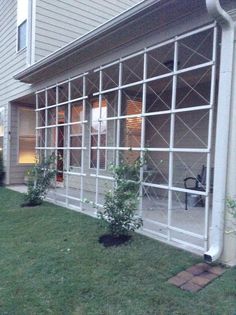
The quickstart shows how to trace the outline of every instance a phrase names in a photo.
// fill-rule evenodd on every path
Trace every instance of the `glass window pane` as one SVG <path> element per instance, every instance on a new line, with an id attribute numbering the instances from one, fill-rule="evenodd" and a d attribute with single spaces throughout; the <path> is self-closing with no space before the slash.
<path id="1" fill-rule="evenodd" d="M 46 133 L 47 131 L 47 142 L 46 146 L 49 147 L 55 147 L 56 145 L 56 128 L 54 127 L 50 128 L 47 128 Z"/>
<path id="2" fill-rule="evenodd" d="M 100 166 L 100 169 L 105 169 L 106 163 L 106 150 L 100 150 L 100 164 L 99 162 Z"/>
<path id="3" fill-rule="evenodd" d="M 122 147 L 131 148 L 140 147 L 141 143 L 141 117 L 129 117 L 127 118 L 122 120 L 121 123 L 121 145 Z M 126 115 L 138 115 L 141 113 L 142 109 L 142 102 L 139 100 L 132 100 L 128 99 L 126 103 L 125 112 Z M 128 163 L 132 164 L 133 163 L 139 158 L 140 154 L 138 151 L 132 151 L 131 155 L 130 152 L 126 151 L 123 153 L 123 157 L 127 162 Z"/>
<path id="4" fill-rule="evenodd" d="M 68 119 L 68 106 L 66 105 L 62 105 L 64 106 L 59 106 L 58 109 L 58 111 L 57 124 L 62 124 L 67 123 Z"/>
<path id="5" fill-rule="evenodd" d="M 92 135 L 91 138 L 91 147 L 97 146 L 98 142 L 98 136 L 96 135 Z"/>
<path id="6" fill-rule="evenodd" d="M 100 146 L 104 147 L 105 145 L 106 147 L 106 134 L 102 134 L 100 137 Z"/>
<path id="7" fill-rule="evenodd" d="M 80 167 L 81 165 L 81 150 L 77 150 L 78 149 L 74 150 L 70 150 L 70 166 L 73 167 Z"/>
<path id="8" fill-rule="evenodd" d="M 99 101 L 97 100 L 92 102 L 91 122 L 92 123 L 91 128 L 91 132 L 94 133 L 98 133 L 99 124 L 98 119 L 99 121 Z M 104 98 L 102 101 L 101 108 L 101 119 L 106 119 L 107 115 L 107 102 Z M 101 133 L 105 133 L 106 131 L 106 121 L 102 121 L 101 124 Z"/>
<path id="9" fill-rule="evenodd" d="M 90 167 L 92 168 L 96 168 L 97 166 L 97 150 L 93 149 L 91 149 L 90 158 Z"/>
<path id="10" fill-rule="evenodd" d="M 82 136 L 71 136 L 71 141 L 70 146 L 73 147 L 81 147 L 82 145 Z"/>
<path id="11" fill-rule="evenodd" d="M 19 112 L 19 135 L 22 136 L 35 136 L 36 117 L 34 109 L 25 109 L 21 108 Z"/>
<path id="12" fill-rule="evenodd" d="M 18 27 L 18 50 L 20 50 L 26 47 L 26 35 L 27 25 L 27 21 L 25 21 L 20 25 Z"/>
<path id="13" fill-rule="evenodd" d="M 55 125 L 56 123 L 56 108 L 54 107 L 52 108 L 51 108 L 47 110 L 48 112 L 48 125 Z"/>
<path id="14" fill-rule="evenodd" d="M 73 123 L 79 122 L 76 124 L 71 125 L 71 135 L 77 135 L 82 134 L 82 124 L 80 123 L 78 123 L 84 121 L 83 120 L 83 104 L 81 103 L 73 103 L 75 104 L 71 104 L 71 122 Z"/>
<path id="15" fill-rule="evenodd" d="M 19 111 L 19 163 L 34 163 L 35 161 L 35 154 L 36 138 L 35 133 L 36 117 L 34 109 L 30 108 L 20 108 Z"/>
<path id="16" fill-rule="evenodd" d="M 34 163 L 35 161 L 35 148 L 36 144 L 35 137 L 20 137 L 19 142 L 19 163 Z"/>
<path id="17" fill-rule="evenodd" d="M 92 102 L 91 117 L 91 147 L 96 147 L 98 144 L 99 119 L 101 116 L 101 119 L 106 119 L 107 115 L 107 100 L 103 98 L 101 105 L 101 113 L 99 113 L 99 100 L 95 100 Z M 100 138 L 100 146 L 106 146 L 107 121 L 101 121 Z M 97 150 L 95 149 L 91 149 L 90 156 L 90 167 L 92 168 L 96 168 L 97 166 Z M 100 159 L 99 168 L 101 169 L 105 169 L 106 161 L 106 152 L 104 149 L 100 149 Z"/>

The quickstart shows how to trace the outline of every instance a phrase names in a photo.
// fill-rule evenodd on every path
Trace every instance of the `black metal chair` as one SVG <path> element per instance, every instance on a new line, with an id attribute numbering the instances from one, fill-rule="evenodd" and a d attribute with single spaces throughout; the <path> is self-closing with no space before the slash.
<path id="1" fill-rule="evenodd" d="M 188 177 L 184 179 L 184 185 L 185 189 L 188 189 L 198 191 L 206 191 L 206 166 L 203 165 L 202 168 L 201 173 L 196 176 L 198 177 Z M 210 192 L 214 191 L 213 190 L 213 180 L 214 168 L 211 168 L 210 181 Z M 188 194 L 190 194 L 186 192 L 185 195 L 185 210 L 188 210 Z M 204 207 L 204 201 L 203 196 L 199 195 L 199 199 L 198 200 L 202 207 Z M 194 184 L 190 186 L 188 184 L 190 181 Z"/>

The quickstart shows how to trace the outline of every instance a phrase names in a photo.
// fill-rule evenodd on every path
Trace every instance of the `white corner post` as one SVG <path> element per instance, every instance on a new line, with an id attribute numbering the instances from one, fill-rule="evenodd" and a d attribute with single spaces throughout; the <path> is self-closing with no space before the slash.
<path id="1" fill-rule="evenodd" d="M 212 226 L 210 242 L 210 246 L 208 250 L 204 255 L 204 259 L 208 262 L 213 262 L 220 258 L 223 250 L 224 230 L 225 203 L 226 195 L 226 185 L 227 175 L 228 155 L 229 141 L 231 100 L 232 88 L 233 57 L 234 51 L 234 23 L 230 16 L 221 6 L 218 0 L 206 0 L 207 9 L 210 16 L 217 21 L 222 30 L 220 66 L 219 75 L 218 100 L 217 116 L 216 135 L 215 147 L 214 182 L 212 213 Z"/>
<path id="2" fill-rule="evenodd" d="M 228 160 L 228 166 L 226 192 L 227 197 L 236 200 L 236 89 L 233 87 L 236 87 L 236 41 L 235 37 L 234 44 L 234 63 L 233 67 L 232 90 L 231 102 L 230 123 L 229 139 Z M 229 211 L 226 211 L 225 216 L 225 225 L 224 242 L 224 246 L 221 258 L 221 261 L 226 264 L 232 266 L 236 266 L 236 236 L 235 232 L 236 226 L 236 220 Z"/>
<path id="3" fill-rule="evenodd" d="M 29 66 L 35 63 L 35 35 L 36 11 L 36 0 L 32 0 L 28 2 L 28 8 L 27 27 L 27 47 L 26 58 L 27 66 Z"/>

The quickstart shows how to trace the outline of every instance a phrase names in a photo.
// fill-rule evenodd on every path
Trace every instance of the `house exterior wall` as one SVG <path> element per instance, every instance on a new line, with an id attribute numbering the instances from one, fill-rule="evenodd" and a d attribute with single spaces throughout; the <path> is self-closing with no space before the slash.
<path id="1" fill-rule="evenodd" d="M 130 7 L 141 1 L 139 0 L 125 0 L 121 1 L 117 0 L 113 1 L 105 0 L 92 0 L 88 1 L 84 0 L 81 1 L 75 0 L 68 1 L 64 0 L 59 1 L 57 0 L 36 0 L 36 21 L 35 44 L 35 60 L 37 61 L 70 42 L 75 39 L 94 29 L 108 20 L 124 11 Z"/>
<path id="2" fill-rule="evenodd" d="M 10 150 L 11 144 L 16 142 L 15 135 L 12 136 L 8 133 L 11 131 L 10 124 L 10 109 L 9 104 L 12 100 L 30 92 L 30 86 L 15 80 L 14 81 L 13 75 L 27 66 L 26 61 L 26 48 L 18 52 L 16 51 L 17 47 L 17 4 L 16 0 L 0 1 L 0 18 L 1 22 L 0 35 L 0 69 L 1 67 L 0 76 L 0 106 L 5 108 L 4 140 L 4 145 L 3 149 L 5 166 L 7 174 L 6 182 L 9 183 L 9 171 L 10 165 L 13 175 L 16 171 L 16 166 L 11 159 Z M 19 165 L 18 169 L 21 168 Z"/>
<path id="3" fill-rule="evenodd" d="M 34 0 L 32 7 L 34 11 L 32 17 L 34 20 L 31 22 L 33 26 L 32 33 L 32 42 L 33 52 L 32 60 L 36 61 L 52 52 L 109 19 L 138 2 L 137 0 L 111 1 L 60 1 Z M 13 76 L 28 66 L 28 47 L 18 52 L 17 51 L 17 0 L 2 0 L 0 3 L 0 19 L 1 23 L 0 34 L 0 66 L 1 70 L 0 75 L 0 107 L 5 107 L 4 136 L 4 147 L 3 151 L 4 155 L 4 161 L 7 174 L 6 181 L 7 184 L 19 183 L 23 179 L 26 166 L 17 164 L 17 149 L 15 145 L 18 141 L 18 135 L 14 130 L 16 122 L 14 116 L 15 104 L 11 109 L 9 103 L 26 95 L 34 92 L 31 86 L 15 80 Z M 10 176 L 10 172 L 19 176 Z M 12 113 L 13 118 L 9 117 Z"/>

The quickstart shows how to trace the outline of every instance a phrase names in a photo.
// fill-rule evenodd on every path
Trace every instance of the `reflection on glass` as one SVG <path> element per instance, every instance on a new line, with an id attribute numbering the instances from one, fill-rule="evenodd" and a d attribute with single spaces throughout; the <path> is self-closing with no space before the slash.
<path id="1" fill-rule="evenodd" d="M 107 100 L 103 99 L 101 103 L 101 111 L 99 111 L 99 100 L 94 100 L 91 105 L 92 105 L 91 110 L 91 147 L 96 147 L 98 144 L 98 139 L 99 123 L 100 125 L 100 146 L 104 147 L 106 145 L 107 123 L 107 122 L 103 120 L 106 119 L 107 115 Z M 91 149 L 90 156 L 90 167 L 92 168 L 96 168 L 97 166 L 97 150 L 95 149 Z M 106 156 L 105 151 L 104 149 L 100 149 L 100 159 L 99 168 L 101 169 L 105 169 L 106 161 Z M 99 122 L 99 120 L 100 119 L 103 121 Z"/>
<path id="2" fill-rule="evenodd" d="M 34 109 L 28 108 L 20 108 L 19 111 L 19 163 L 25 164 L 28 163 L 34 163 L 35 161 L 35 149 L 36 143 L 35 128 L 36 120 L 35 113 Z"/>

